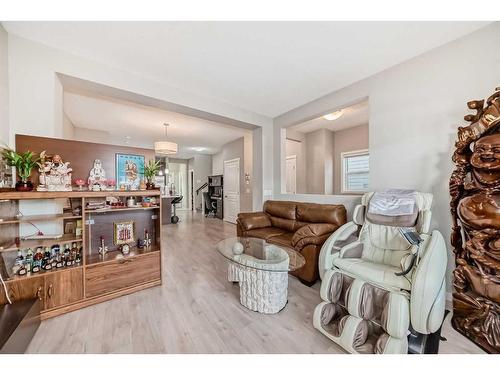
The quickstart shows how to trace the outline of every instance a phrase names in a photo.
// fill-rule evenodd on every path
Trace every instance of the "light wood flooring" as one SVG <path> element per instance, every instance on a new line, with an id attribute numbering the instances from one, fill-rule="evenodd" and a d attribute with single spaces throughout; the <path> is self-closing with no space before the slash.
<path id="1" fill-rule="evenodd" d="M 219 240 L 235 235 L 235 225 L 187 211 L 178 211 L 182 221 L 176 225 L 164 225 L 163 276 L 163 285 L 122 297 L 48 320 L 42 322 L 28 349 L 29 353 L 345 353 L 342 349 L 314 329 L 312 325 L 313 308 L 319 303 L 319 283 L 311 288 L 305 286 L 290 276 L 289 301 L 285 309 L 275 315 L 264 315 L 250 311 L 239 304 L 239 285 L 227 282 L 225 264 L 222 257 L 216 253 L 214 246 Z M 441 343 L 441 353 L 481 353 L 478 348 L 451 328 L 448 316 L 442 333 L 449 341 Z"/>

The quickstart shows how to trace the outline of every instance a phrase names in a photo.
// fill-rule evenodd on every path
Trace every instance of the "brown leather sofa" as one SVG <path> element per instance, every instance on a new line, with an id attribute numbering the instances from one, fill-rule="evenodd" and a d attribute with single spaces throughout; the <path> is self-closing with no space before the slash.
<path id="1" fill-rule="evenodd" d="M 270 243 L 291 248 L 301 253 L 306 261 L 305 267 L 291 273 L 299 278 L 301 282 L 309 286 L 315 283 L 319 278 L 318 267 L 318 260 L 321 247 L 328 237 L 338 228 L 346 222 L 346 208 L 342 205 L 304 203 L 289 201 L 275 201 L 269 200 L 264 203 L 263 212 L 247 213 L 238 213 L 237 226 L 237 236 L 242 237 L 255 237 L 264 239 Z"/>

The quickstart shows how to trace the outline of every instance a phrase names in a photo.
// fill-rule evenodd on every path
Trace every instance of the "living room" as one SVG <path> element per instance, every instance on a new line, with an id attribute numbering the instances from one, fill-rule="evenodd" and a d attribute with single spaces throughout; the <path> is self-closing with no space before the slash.
<path id="1" fill-rule="evenodd" d="M 341 354 L 439 354 L 448 367 L 445 354 L 458 354 L 469 362 L 469 354 L 499 353 L 498 210 L 497 134 L 500 130 L 499 55 L 494 48 L 500 41 L 500 22 L 472 21 L 230 21 L 66 21 L 0 21 L 0 61 L 2 165 L 0 199 L 0 353 L 53 354 Z M 494 356 L 480 356 L 489 365 Z"/>

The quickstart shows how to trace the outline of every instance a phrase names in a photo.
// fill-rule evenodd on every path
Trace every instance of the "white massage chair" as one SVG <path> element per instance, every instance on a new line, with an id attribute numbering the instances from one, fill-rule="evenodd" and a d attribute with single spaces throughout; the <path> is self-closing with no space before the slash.
<path id="1" fill-rule="evenodd" d="M 441 327 L 445 312 L 445 276 L 447 261 L 447 251 L 443 236 L 437 231 L 430 232 L 432 194 L 392 190 L 378 193 L 365 193 L 353 214 L 353 221 L 342 226 L 325 242 L 321 250 L 319 262 L 319 271 L 322 281 L 320 294 L 323 301 L 314 310 L 313 324 L 319 331 L 351 353 L 437 353 Z M 400 228 L 417 231 L 419 244 L 412 245 L 401 232 Z M 399 208 L 398 201 L 404 206 Z"/>

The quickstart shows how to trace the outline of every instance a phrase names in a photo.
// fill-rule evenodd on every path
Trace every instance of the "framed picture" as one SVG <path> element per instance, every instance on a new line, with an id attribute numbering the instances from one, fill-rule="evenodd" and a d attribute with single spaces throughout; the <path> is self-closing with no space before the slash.
<path id="1" fill-rule="evenodd" d="M 116 156 L 116 167 L 115 165 L 117 187 L 119 188 L 123 185 L 126 189 L 131 190 L 138 190 L 140 185 L 141 179 L 143 179 L 144 170 L 145 162 L 145 158 L 143 155 L 123 154 L 117 153 Z"/>
<path id="2" fill-rule="evenodd" d="M 114 245 L 121 245 L 135 242 L 135 221 L 128 221 L 126 222 L 121 222 L 113 223 L 114 227 Z"/>

